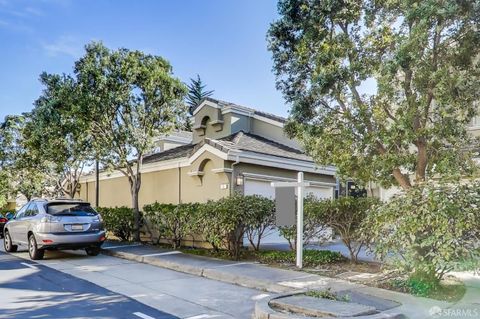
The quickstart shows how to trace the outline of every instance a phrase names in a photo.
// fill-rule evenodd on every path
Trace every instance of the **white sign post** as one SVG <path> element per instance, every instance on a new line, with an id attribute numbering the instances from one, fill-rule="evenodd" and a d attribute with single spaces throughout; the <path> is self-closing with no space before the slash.
<path id="1" fill-rule="evenodd" d="M 304 182 L 304 176 L 303 172 L 299 172 L 297 182 L 272 182 L 271 185 L 273 187 L 297 187 L 297 229 L 296 252 L 296 265 L 299 269 L 303 267 L 303 219 L 304 211 L 303 213 L 304 195 L 304 188 L 310 186 L 310 182 Z"/>

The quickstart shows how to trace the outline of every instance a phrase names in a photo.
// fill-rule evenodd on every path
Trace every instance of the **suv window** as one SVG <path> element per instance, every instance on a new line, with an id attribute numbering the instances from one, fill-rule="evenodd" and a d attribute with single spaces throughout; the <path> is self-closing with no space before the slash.
<path id="1" fill-rule="evenodd" d="M 15 219 L 19 219 L 23 217 L 24 217 L 26 211 L 29 205 L 29 203 L 26 204 L 19 209 L 15 215 Z"/>
<path id="2" fill-rule="evenodd" d="M 24 216 L 28 217 L 32 217 L 38 214 L 38 208 L 36 203 L 35 202 L 31 202 L 26 211 Z"/>
<path id="3" fill-rule="evenodd" d="M 87 203 L 73 203 L 63 202 L 65 203 L 59 202 L 61 203 L 51 203 L 47 204 L 46 209 L 47 213 L 51 215 L 60 216 L 94 216 L 98 213 Z"/>

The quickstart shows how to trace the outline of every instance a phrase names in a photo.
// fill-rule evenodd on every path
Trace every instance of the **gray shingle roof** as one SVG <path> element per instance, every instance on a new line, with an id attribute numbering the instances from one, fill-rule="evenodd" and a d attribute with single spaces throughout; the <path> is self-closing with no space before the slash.
<path id="1" fill-rule="evenodd" d="M 244 109 L 257 115 L 265 117 L 279 122 L 284 123 L 286 122 L 286 118 L 269 113 L 257 110 L 253 108 L 244 106 L 234 103 L 217 99 L 207 97 L 203 100 L 207 100 L 220 105 L 221 106 L 232 106 Z"/>
<path id="2" fill-rule="evenodd" d="M 189 157 L 205 144 L 208 144 L 226 153 L 231 150 L 245 151 L 274 156 L 299 160 L 313 162 L 311 158 L 303 153 L 302 151 L 279 143 L 254 134 L 245 133 L 241 131 L 240 132 L 218 139 L 211 139 L 207 138 L 201 142 L 196 144 L 190 144 L 181 146 L 149 155 L 144 158 L 144 164 L 162 161 L 176 158 Z"/>
<path id="3" fill-rule="evenodd" d="M 144 164 L 149 163 L 157 162 L 172 159 L 186 157 L 190 156 L 191 153 L 195 146 L 194 144 L 187 144 L 163 151 L 151 154 L 148 155 L 144 157 L 143 162 Z"/>
<path id="4" fill-rule="evenodd" d="M 214 143 L 216 143 L 224 148 L 228 149 L 253 152 L 268 155 L 295 159 L 305 161 L 313 162 L 312 158 L 308 156 L 302 151 L 268 139 L 260 136 L 240 131 L 238 133 L 216 140 L 210 140 Z"/>

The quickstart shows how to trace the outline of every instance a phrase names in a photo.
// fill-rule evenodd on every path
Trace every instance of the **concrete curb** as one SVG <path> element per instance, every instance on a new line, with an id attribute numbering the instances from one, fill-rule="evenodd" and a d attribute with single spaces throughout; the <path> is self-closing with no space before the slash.
<path id="1" fill-rule="evenodd" d="M 224 272 L 214 268 L 206 268 L 177 263 L 159 258 L 145 257 L 130 253 L 119 251 L 115 251 L 108 249 L 102 249 L 101 252 L 106 255 L 147 264 L 176 271 L 227 283 L 233 284 L 244 287 L 261 290 L 273 293 L 285 293 L 293 290 L 291 288 L 277 284 L 271 282 L 245 276 L 240 276 L 226 272 Z"/>
<path id="2" fill-rule="evenodd" d="M 302 292 L 288 293 L 279 295 L 268 298 L 266 298 L 256 302 L 253 319 L 315 319 L 319 317 L 312 317 L 301 315 L 288 314 L 275 311 L 269 305 L 271 301 L 282 298 L 292 296 L 303 293 L 305 291 L 300 291 Z M 405 315 L 398 313 L 392 313 L 380 312 L 380 313 L 369 315 L 350 317 L 341 317 L 347 319 L 404 319 L 407 317 Z"/>

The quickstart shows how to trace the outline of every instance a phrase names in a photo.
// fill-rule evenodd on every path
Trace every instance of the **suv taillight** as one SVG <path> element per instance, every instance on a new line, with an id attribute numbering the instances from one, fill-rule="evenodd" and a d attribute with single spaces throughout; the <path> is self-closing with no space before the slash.
<path id="1" fill-rule="evenodd" d="M 58 222 L 60 221 L 60 217 L 49 215 L 47 215 L 43 217 L 40 221 L 43 223 L 51 222 L 55 223 L 53 222 Z"/>

